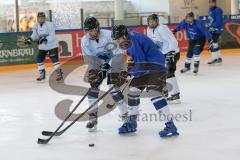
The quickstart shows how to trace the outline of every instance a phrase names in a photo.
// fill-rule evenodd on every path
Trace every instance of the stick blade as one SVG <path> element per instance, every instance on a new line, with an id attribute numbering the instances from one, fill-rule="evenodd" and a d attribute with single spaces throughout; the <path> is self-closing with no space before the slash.
<path id="1" fill-rule="evenodd" d="M 46 139 L 42 139 L 38 138 L 38 142 L 36 143 L 41 144 L 46 144 L 50 141 L 48 139 L 44 140 Z"/>
<path id="2" fill-rule="evenodd" d="M 42 135 L 47 136 L 51 136 L 53 133 L 54 132 L 48 131 L 42 131 Z"/>
<path id="3" fill-rule="evenodd" d="M 56 133 L 49 131 L 42 131 L 42 135 L 47 136 L 53 136 L 51 135 L 55 136 L 59 136 L 63 133 L 61 132 L 56 132 Z"/>
<path id="4" fill-rule="evenodd" d="M 106 108 L 111 109 L 114 107 L 114 103 L 113 105 L 109 104 L 108 105 L 107 103 Z"/>

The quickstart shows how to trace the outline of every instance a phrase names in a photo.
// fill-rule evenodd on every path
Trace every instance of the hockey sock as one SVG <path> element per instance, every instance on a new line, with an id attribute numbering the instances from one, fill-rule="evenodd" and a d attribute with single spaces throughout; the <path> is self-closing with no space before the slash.
<path id="1" fill-rule="evenodd" d="M 129 88 L 128 99 L 128 115 L 134 115 L 138 114 L 138 111 L 140 103 L 140 96 L 141 90 L 137 88 L 133 87 L 131 87 Z"/>
<path id="2" fill-rule="evenodd" d="M 170 90 L 170 94 L 173 95 L 174 95 L 180 92 L 179 90 L 178 81 L 177 83 L 177 78 L 176 77 L 172 77 L 170 78 L 169 78 L 165 81 L 168 81 L 166 82 L 172 85 L 172 90 Z"/>
<path id="3" fill-rule="evenodd" d="M 38 69 L 39 71 L 44 70 L 45 70 L 44 58 L 40 57 L 37 58 Z"/>
<path id="4" fill-rule="evenodd" d="M 97 101 L 98 97 L 99 91 L 98 89 L 91 88 L 91 90 L 89 94 L 88 95 L 88 102 L 89 106 L 90 106 Z M 98 105 L 99 104 L 95 104 L 94 107 L 89 110 L 89 112 L 95 112 L 96 109 L 97 111 Z"/>
<path id="5" fill-rule="evenodd" d="M 170 121 L 171 119 L 172 121 L 172 116 L 174 115 L 170 114 L 170 110 L 168 106 L 167 102 L 165 98 L 161 96 L 153 98 L 151 100 L 156 110 L 161 114 L 160 116 L 164 117 L 160 119 L 166 122 Z"/>
<path id="6" fill-rule="evenodd" d="M 128 106 L 124 99 L 124 97 L 120 90 L 114 88 L 111 92 L 112 97 L 117 105 L 118 108 L 120 112 L 121 117 L 123 115 L 127 115 L 126 114 L 128 111 Z M 112 85 L 109 85 L 110 88 Z"/>
<path id="7" fill-rule="evenodd" d="M 58 58 L 55 54 L 54 56 L 50 56 L 50 58 L 53 64 L 53 66 L 55 70 L 59 68 L 60 67 L 60 63 Z"/>
<path id="8" fill-rule="evenodd" d="M 218 52 L 220 51 L 214 51 L 216 52 L 212 52 L 212 59 L 214 60 L 218 58 L 219 54 Z"/>

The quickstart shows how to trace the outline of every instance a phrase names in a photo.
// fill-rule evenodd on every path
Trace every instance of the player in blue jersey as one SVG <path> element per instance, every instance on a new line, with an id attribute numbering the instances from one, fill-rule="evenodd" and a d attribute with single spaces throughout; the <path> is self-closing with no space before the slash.
<path id="1" fill-rule="evenodd" d="M 223 32 L 224 30 L 223 17 L 223 13 L 222 9 L 217 6 L 216 4 L 216 0 L 209 0 L 209 4 L 208 19 L 208 26 L 207 24 L 210 33 L 211 33 L 213 41 L 213 44 L 211 48 L 210 48 L 212 55 L 212 61 L 208 62 L 208 64 L 222 63 L 222 58 L 220 53 L 219 42 L 219 38 Z"/>
<path id="2" fill-rule="evenodd" d="M 211 34 L 209 32 L 202 21 L 194 18 L 194 14 L 195 13 L 191 12 L 187 14 L 185 19 L 179 24 L 175 30 L 173 30 L 173 33 L 175 33 L 184 29 L 186 30 L 189 43 L 186 61 L 185 60 L 185 65 L 184 69 L 181 70 L 181 73 L 184 73 L 190 70 L 191 68 L 191 61 L 194 55 L 194 68 L 193 72 L 197 75 L 200 63 L 200 55 L 204 48 L 206 38 L 209 42 L 210 47 L 212 44 L 213 43 Z"/>
<path id="3" fill-rule="evenodd" d="M 165 122 L 166 127 L 161 131 L 159 133 L 160 137 L 166 137 L 179 135 L 176 127 L 173 122 L 172 116 L 170 113 L 168 105 L 166 100 L 163 96 L 162 91 L 165 86 L 166 82 L 167 70 L 165 66 L 165 59 L 163 54 L 159 50 L 152 40 L 146 36 L 138 32 L 129 30 L 123 25 L 115 25 L 112 30 L 112 38 L 116 41 L 120 48 L 126 51 L 128 55 L 132 58 L 133 64 L 128 70 L 130 75 L 134 77 L 131 82 L 129 86 L 128 99 L 128 112 L 123 117 L 124 123 L 119 129 L 119 134 L 123 134 L 137 131 L 137 118 L 138 110 L 140 103 L 140 94 L 144 89 L 148 90 L 148 93 L 155 96 L 151 99 L 153 105 L 161 114 L 165 116 L 166 124 Z"/>

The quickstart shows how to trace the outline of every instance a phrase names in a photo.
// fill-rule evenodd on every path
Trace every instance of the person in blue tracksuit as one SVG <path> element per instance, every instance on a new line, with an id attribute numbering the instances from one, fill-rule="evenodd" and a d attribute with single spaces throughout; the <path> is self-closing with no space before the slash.
<path id="1" fill-rule="evenodd" d="M 179 135 L 176 126 L 174 125 L 172 116 L 170 113 L 169 108 L 167 102 L 162 93 L 166 83 L 167 71 L 165 63 L 165 58 L 163 54 L 159 50 L 152 40 L 145 35 L 135 31 L 128 30 L 126 26 L 122 25 L 117 25 L 112 27 L 112 38 L 116 41 L 120 48 L 126 51 L 128 55 L 132 58 L 132 65 L 128 67 L 128 72 L 133 78 L 129 86 L 128 99 L 128 111 L 124 118 L 123 116 L 124 123 L 119 129 L 119 134 L 124 134 L 137 131 L 137 118 L 138 110 L 140 103 L 140 95 L 142 91 L 146 88 L 150 94 L 152 93 L 153 97 L 151 101 L 156 110 L 160 112 L 165 118 L 166 126 L 163 130 L 159 132 L 160 137 L 166 137 Z"/>
<path id="2" fill-rule="evenodd" d="M 223 17 L 223 13 L 222 9 L 217 6 L 216 3 L 217 3 L 216 0 L 209 0 L 209 5 L 208 18 L 208 22 L 207 26 L 212 36 L 213 42 L 213 44 L 211 48 L 210 48 L 212 55 L 212 60 L 209 62 L 207 63 L 210 64 L 221 63 L 222 62 L 222 58 L 220 53 L 219 42 L 219 38 L 223 32 L 224 30 Z"/>
<path id="3" fill-rule="evenodd" d="M 200 55 L 204 48 L 205 43 L 206 39 L 210 42 L 209 45 L 211 46 L 213 42 L 212 41 L 212 37 L 211 35 L 205 26 L 203 22 L 203 21 L 195 19 L 194 17 L 194 13 L 192 12 L 191 12 L 187 14 L 185 18 L 173 31 L 173 33 L 175 33 L 184 29 L 186 30 L 189 43 L 186 61 L 185 60 L 185 65 L 184 69 L 181 70 L 181 73 L 184 73 L 190 70 L 191 68 L 191 61 L 194 54 L 194 69 L 193 71 L 196 75 L 198 72 L 200 61 Z"/>

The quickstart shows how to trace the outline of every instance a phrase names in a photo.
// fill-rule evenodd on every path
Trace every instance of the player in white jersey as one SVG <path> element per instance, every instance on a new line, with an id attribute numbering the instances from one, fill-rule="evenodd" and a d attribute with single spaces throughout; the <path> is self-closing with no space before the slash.
<path id="1" fill-rule="evenodd" d="M 168 73 L 167 82 L 172 85 L 170 86 L 172 87 L 170 92 L 171 96 L 167 98 L 168 102 L 179 103 L 180 103 L 180 93 L 178 83 L 175 74 L 177 61 L 179 60 L 180 56 L 180 51 L 178 45 L 178 43 L 175 37 L 168 27 L 168 26 L 161 24 L 159 24 L 158 15 L 154 14 L 153 14 L 148 17 L 148 21 L 147 36 L 153 40 L 153 41 L 159 49 L 165 56 L 166 58 L 166 62 L 168 66 Z"/>
<path id="2" fill-rule="evenodd" d="M 108 45 L 114 45 L 113 41 L 111 37 L 111 31 L 103 29 L 100 29 L 100 25 L 98 21 L 95 17 L 87 17 L 84 23 L 84 29 L 86 33 L 83 37 L 81 41 L 82 55 L 83 53 L 84 63 L 88 65 L 87 75 L 88 81 L 91 85 L 91 89 L 88 96 L 89 105 L 93 104 L 98 98 L 99 91 L 99 87 L 104 79 L 107 77 L 108 84 L 110 87 L 118 82 L 120 78 L 119 74 L 124 68 L 124 58 L 121 50 L 115 46 L 113 49 L 109 50 L 107 48 Z M 122 115 L 128 113 L 125 109 L 127 105 L 125 101 L 124 102 L 124 97 L 118 87 L 116 87 L 110 92 Z M 98 105 L 96 105 L 89 111 L 89 121 L 86 127 L 91 131 L 95 131 L 97 126 Z"/>
<path id="3" fill-rule="evenodd" d="M 56 38 L 55 29 L 55 28 L 52 22 L 46 21 L 46 16 L 44 12 L 38 12 L 37 16 L 37 20 L 38 22 L 34 25 L 32 35 L 27 39 L 25 41 L 26 44 L 30 44 L 35 41 L 38 45 L 39 52 L 37 56 L 37 60 L 38 68 L 40 75 L 37 79 L 37 81 L 41 81 L 45 79 L 45 72 L 46 74 L 44 62 L 47 55 L 48 53 L 53 65 L 53 66 L 57 74 L 56 82 L 57 81 L 61 81 L 63 78 L 62 74 L 62 70 L 60 68 L 60 64 L 58 56 L 58 42 Z"/>

